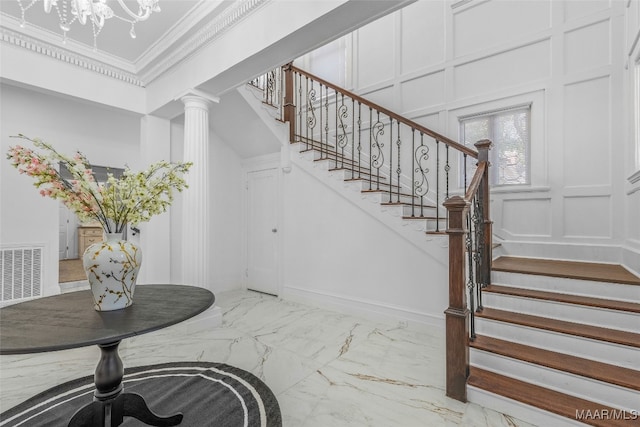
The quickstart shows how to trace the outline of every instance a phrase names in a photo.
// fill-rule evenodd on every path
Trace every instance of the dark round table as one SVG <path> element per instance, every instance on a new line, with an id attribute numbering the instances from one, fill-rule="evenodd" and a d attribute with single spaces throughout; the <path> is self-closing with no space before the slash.
<path id="1" fill-rule="evenodd" d="M 193 286 L 175 285 L 138 285 L 135 290 L 134 303 L 125 309 L 106 312 L 94 311 L 91 291 L 81 291 L 41 298 L 17 304 L 0 309 L 0 355 L 46 352 L 95 345 L 100 346 L 101 354 L 94 376 L 96 388 L 93 402 L 77 411 L 70 421 L 68 426 L 117 426 L 121 424 L 124 416 L 131 416 L 153 426 L 174 426 L 182 422 L 182 413 L 167 417 L 161 417 L 153 413 L 139 394 L 124 393 L 121 381 L 124 374 L 124 366 L 118 354 L 118 346 L 122 339 L 168 327 L 197 315 L 213 305 L 215 298 L 209 290 Z"/>

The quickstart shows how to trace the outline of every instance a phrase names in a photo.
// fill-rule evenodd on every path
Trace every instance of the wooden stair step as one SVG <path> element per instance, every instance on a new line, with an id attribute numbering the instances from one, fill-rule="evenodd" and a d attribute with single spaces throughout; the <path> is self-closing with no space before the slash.
<path id="1" fill-rule="evenodd" d="M 600 427 L 627 427 L 640 425 L 640 416 L 633 419 L 617 419 L 613 416 L 605 417 L 593 416 L 593 414 L 602 414 L 604 410 L 609 414 L 620 414 L 621 410 L 546 388 L 475 367 L 470 367 L 470 374 L 468 380 L 468 384 L 477 388 L 518 401 L 531 406 L 574 420 L 579 413 L 588 413 L 592 415 L 579 421 L 590 425 Z M 626 412 L 627 418 L 633 418 L 632 413 Z"/>
<path id="2" fill-rule="evenodd" d="M 474 313 L 476 317 L 484 318 L 509 323 L 540 329 L 546 330 L 613 343 L 640 348 L 640 334 L 595 326 L 576 323 L 560 320 L 507 311 L 489 308 L 484 308 L 482 311 Z"/>
<path id="3" fill-rule="evenodd" d="M 435 206 L 431 205 L 422 205 L 414 203 L 413 204 L 409 202 L 398 202 L 392 201 L 394 202 L 381 202 L 380 204 L 384 206 L 402 206 L 420 208 L 420 207 L 427 208 L 435 208 Z"/>
<path id="4" fill-rule="evenodd" d="M 363 189 L 365 190 L 360 190 L 364 193 L 380 193 L 389 194 L 389 190 L 380 190 L 374 189 L 368 190 L 370 189 Z M 420 197 L 406 193 L 400 192 L 399 195 L 402 197 L 407 197 L 409 198 L 413 197 L 415 199 L 420 199 Z M 392 192 L 393 196 L 397 196 L 398 194 L 397 189 Z"/>
<path id="5" fill-rule="evenodd" d="M 444 218 L 442 217 L 438 218 L 435 216 L 403 216 L 402 219 L 405 220 L 436 220 L 438 219 L 443 220 Z"/>
<path id="6" fill-rule="evenodd" d="M 345 179 L 346 182 L 361 181 L 367 183 L 371 182 L 371 188 L 377 190 L 386 191 L 390 188 L 394 189 L 395 192 L 399 187 L 395 184 L 391 184 L 384 182 L 377 182 L 377 176 L 372 179 L 364 178 L 351 178 Z M 383 179 L 382 175 L 380 178 Z"/>
<path id="7" fill-rule="evenodd" d="M 620 265 L 572 261 L 502 256 L 492 262 L 492 269 L 498 271 L 549 276 L 554 277 L 568 278 L 604 282 L 617 283 L 633 285 L 640 285 L 640 278 L 622 266 Z"/>
<path id="8" fill-rule="evenodd" d="M 511 342 L 487 336 L 478 335 L 474 340 L 470 342 L 470 347 L 489 352 L 558 370 L 631 389 L 640 391 L 640 371 L 574 356 Z"/>
<path id="9" fill-rule="evenodd" d="M 591 297 L 536 290 L 519 288 L 509 286 L 495 285 L 493 284 L 483 288 L 483 292 L 487 292 L 506 295 L 550 301 L 593 307 L 637 313 L 640 313 L 640 304 L 626 301 L 621 301 L 604 299 Z"/>
<path id="10" fill-rule="evenodd" d="M 356 167 L 352 168 L 346 165 L 340 167 L 334 167 L 329 169 L 330 172 L 334 171 L 338 171 L 353 172 L 354 178 L 360 178 L 364 177 L 364 179 L 368 179 L 368 177 L 374 177 L 377 181 L 378 177 L 372 173 L 367 169 L 361 168 L 359 171 Z M 381 181 L 385 181 L 388 179 L 384 176 L 380 176 L 379 178 Z"/>

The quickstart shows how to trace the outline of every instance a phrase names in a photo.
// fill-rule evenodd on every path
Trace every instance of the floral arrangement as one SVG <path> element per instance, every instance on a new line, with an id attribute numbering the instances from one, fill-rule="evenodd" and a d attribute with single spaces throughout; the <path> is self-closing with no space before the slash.
<path id="1" fill-rule="evenodd" d="M 166 211 L 173 201 L 173 190 L 181 191 L 188 187 L 182 175 L 186 174 L 193 163 L 171 163 L 163 161 L 152 164 L 146 171 L 134 172 L 127 167 L 122 175 L 117 178 L 111 173 L 107 174 L 107 182 L 97 182 L 87 159 L 82 153 L 78 152 L 71 158 L 55 150 L 52 145 L 38 138 L 32 139 L 20 134 L 14 137 L 30 141 L 40 152 L 18 145 L 9 148 L 7 157 L 18 171 L 35 179 L 34 186 L 40 189 L 40 195 L 60 200 L 84 222 L 96 219 L 107 233 L 121 233 L 127 223 L 134 224 L 149 221 L 152 216 Z M 58 165 L 67 168 L 73 179 L 63 179 L 58 169 Z"/>

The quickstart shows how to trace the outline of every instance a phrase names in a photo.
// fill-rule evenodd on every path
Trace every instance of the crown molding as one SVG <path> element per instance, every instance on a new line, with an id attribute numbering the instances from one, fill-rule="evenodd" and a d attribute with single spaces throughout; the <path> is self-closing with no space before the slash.
<path id="1" fill-rule="evenodd" d="M 271 0 L 237 0 L 234 4 L 230 6 L 201 28 L 192 36 L 174 48 L 171 53 L 162 58 L 159 62 L 140 74 L 141 79 L 147 83 L 151 82 L 172 67 L 185 60 L 205 45 L 222 35 L 228 29 Z"/>
<path id="2" fill-rule="evenodd" d="M 136 71 L 134 64 L 121 58 L 99 50 L 95 50 L 83 43 L 78 42 L 70 38 L 65 41 L 60 33 L 54 32 L 43 28 L 31 23 L 21 28 L 19 19 L 1 11 L 0 16 L 1 28 L 10 32 L 16 37 L 22 38 L 27 41 L 33 41 L 78 55 L 82 56 L 89 60 L 98 61 L 112 66 L 128 73 L 135 73 Z M 60 41 L 56 43 L 56 40 Z"/>
<path id="3" fill-rule="evenodd" d="M 203 17 L 213 13 L 223 5 L 222 1 L 202 1 L 170 29 L 166 38 L 164 37 L 145 51 L 134 64 L 116 56 L 92 49 L 83 44 L 70 39 L 65 42 L 64 48 L 43 40 L 62 39 L 60 35 L 45 29 L 31 25 L 27 28 L 21 28 L 18 19 L 5 13 L 1 13 L 0 37 L 3 42 L 40 54 L 140 87 L 144 87 L 169 69 L 190 57 L 199 49 L 221 35 L 227 30 L 263 5 L 272 0 L 236 0 L 233 4 L 227 7 L 190 37 L 178 44 L 179 39 L 184 37 Z"/>
<path id="4" fill-rule="evenodd" d="M 118 67 L 109 65 L 106 60 L 96 60 L 85 54 L 79 54 L 43 41 L 9 29 L 4 26 L 0 26 L 0 36 L 3 43 L 7 43 L 54 59 L 74 65 L 84 69 L 140 87 L 144 87 L 144 83 L 138 77 L 135 73 L 129 72 Z M 111 56 L 102 54 L 102 56 Z"/>
<path id="5" fill-rule="evenodd" d="M 182 38 L 198 25 L 198 23 L 216 11 L 221 11 L 227 2 L 220 0 L 200 0 L 200 2 L 163 34 L 162 37 L 146 49 L 134 62 L 137 71 L 142 70 L 149 66 L 153 61 L 168 50 Z"/>

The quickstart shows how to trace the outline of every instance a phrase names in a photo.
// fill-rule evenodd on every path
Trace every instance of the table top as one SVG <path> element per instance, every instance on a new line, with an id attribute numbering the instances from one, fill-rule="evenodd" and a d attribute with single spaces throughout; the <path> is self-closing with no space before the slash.
<path id="1" fill-rule="evenodd" d="M 79 291 L 32 300 L 0 309 L 0 354 L 20 354 L 53 351 L 114 342 L 133 336 L 157 330 L 186 320 L 204 311 L 214 303 L 215 297 L 209 290 L 193 286 L 177 285 L 138 285 L 135 290 L 134 303 L 125 309 L 105 312 L 96 311 L 93 307 L 93 298 L 90 291 Z"/>

